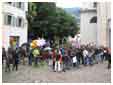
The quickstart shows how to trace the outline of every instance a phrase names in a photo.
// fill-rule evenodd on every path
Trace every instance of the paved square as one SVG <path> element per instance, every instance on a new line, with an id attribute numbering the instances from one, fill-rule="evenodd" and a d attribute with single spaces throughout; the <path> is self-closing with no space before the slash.
<path id="1" fill-rule="evenodd" d="M 110 83 L 111 81 L 111 70 L 106 68 L 107 66 L 107 62 L 103 62 L 105 63 L 97 64 L 96 64 L 93 66 L 92 67 L 90 66 L 85 67 L 81 65 L 79 69 L 75 68 L 75 69 L 68 70 L 65 72 L 60 73 L 56 72 L 54 72 L 49 68 L 47 66 L 39 68 L 37 68 L 32 66 L 24 65 L 26 66 L 20 65 L 19 64 L 19 69 L 18 71 L 8 72 L 4 72 L 4 67 L 3 69 L 2 76 L 3 76 L 2 80 L 3 82 L 14 83 L 22 83 L 26 82 L 24 83 L 42 82 L 47 82 L 45 83 L 52 82 L 64 82 L 69 83 L 67 82 L 72 83 L 70 82 L 79 83 L 84 83 L 88 82 L 95 83 Z"/>

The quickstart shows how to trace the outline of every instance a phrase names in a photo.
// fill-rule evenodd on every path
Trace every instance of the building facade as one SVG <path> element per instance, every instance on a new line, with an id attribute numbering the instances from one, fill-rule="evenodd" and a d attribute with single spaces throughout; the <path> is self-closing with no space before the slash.
<path id="1" fill-rule="evenodd" d="M 97 17 L 98 21 L 97 26 L 98 26 L 97 33 L 97 37 L 98 35 L 97 40 L 97 44 L 98 46 L 103 45 L 109 47 L 111 47 L 111 3 L 109 2 L 100 2 L 102 3 L 98 3 L 97 6 Z"/>
<path id="2" fill-rule="evenodd" d="M 110 47 L 111 37 L 111 25 L 110 27 L 111 19 L 111 11 L 110 2 L 95 2 L 93 3 L 87 3 L 87 4 L 86 8 L 82 8 L 81 11 L 81 16 L 80 14 L 81 18 L 80 25 L 81 41 L 81 44 L 95 43 L 97 47 L 98 46 L 105 46 Z"/>
<path id="3" fill-rule="evenodd" d="M 1 24 L 0 28 L 2 29 L 2 46 L 6 48 L 6 50 L 9 46 L 13 46 L 15 47 L 19 46 L 24 43 L 27 42 L 27 32 L 28 34 L 27 30 L 28 32 L 27 25 L 26 13 L 27 9 L 27 3 L 23 2 L 3 2 L 2 4 L 1 2 L 2 11 L 1 9 L 0 16 L 2 16 L 1 22 L 0 24 Z"/>
<path id="4" fill-rule="evenodd" d="M 81 44 L 87 44 L 91 42 L 97 43 L 96 42 L 96 37 L 97 33 L 96 35 L 97 23 L 97 13 L 96 6 L 93 6 L 93 3 L 83 3 L 85 4 L 84 8 L 81 8 L 80 15 L 80 26 L 81 40 Z"/>

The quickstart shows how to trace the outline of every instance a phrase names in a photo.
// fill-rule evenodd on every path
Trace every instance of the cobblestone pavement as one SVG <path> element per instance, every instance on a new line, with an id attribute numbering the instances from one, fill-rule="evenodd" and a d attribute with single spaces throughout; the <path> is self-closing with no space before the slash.
<path id="1" fill-rule="evenodd" d="M 70 70 L 68 70 L 65 72 L 57 73 L 59 72 L 54 72 L 49 68 L 46 66 L 38 68 L 36 67 L 25 65 L 26 66 L 20 65 L 19 66 L 19 70 L 17 71 L 8 72 L 4 72 L 4 68 L 3 67 L 2 74 L 2 82 L 5 83 L 27 83 L 42 82 L 46 83 L 50 82 L 54 82 L 56 83 L 58 82 L 63 83 L 61 82 L 69 83 L 67 82 L 72 83 L 70 82 L 77 83 L 85 83 L 87 82 L 92 83 L 97 83 L 95 82 L 102 83 L 110 83 L 111 81 L 111 70 L 106 68 L 107 66 L 107 62 L 103 62 L 105 63 L 96 64 L 93 66 L 89 66 L 85 67 L 81 65 L 79 69 L 75 68 Z"/>

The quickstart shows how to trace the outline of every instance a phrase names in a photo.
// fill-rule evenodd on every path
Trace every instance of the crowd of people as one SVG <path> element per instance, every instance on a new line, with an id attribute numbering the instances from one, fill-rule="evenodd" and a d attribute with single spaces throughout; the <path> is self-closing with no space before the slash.
<path id="1" fill-rule="evenodd" d="M 108 61 L 108 70 L 111 66 L 111 53 L 110 49 L 101 47 L 100 48 L 96 48 L 92 46 L 83 46 L 80 48 L 72 48 L 74 47 L 66 48 L 59 48 L 58 51 L 55 52 L 55 50 L 53 50 L 53 70 L 56 71 L 60 71 L 58 72 L 63 71 L 64 71 L 64 72 L 72 67 L 74 68 L 75 67 L 79 68 L 79 67 L 81 64 L 85 66 L 89 66 L 87 65 L 91 66 L 95 64 L 102 63 L 105 61 Z M 55 54 L 56 52 L 56 56 Z"/>
<path id="2" fill-rule="evenodd" d="M 18 65 L 22 63 L 23 63 L 24 66 L 26 64 L 25 59 L 26 57 L 28 60 L 28 65 L 32 65 L 34 61 L 34 65 L 36 65 L 36 66 L 42 61 L 46 61 L 48 65 L 49 61 L 52 61 L 52 68 L 54 72 L 65 72 L 65 71 L 70 69 L 73 68 L 78 68 L 81 66 L 79 65 L 89 66 L 93 66 L 95 64 L 101 63 L 105 61 L 108 61 L 108 65 L 107 67 L 108 69 L 111 68 L 111 50 L 107 48 L 103 47 L 99 47 L 97 48 L 94 46 L 93 46 L 84 45 L 79 48 L 71 47 L 64 47 L 62 46 L 58 48 L 54 48 L 54 47 L 51 49 L 45 51 L 45 50 L 43 49 L 47 47 L 37 48 L 39 47 L 32 49 L 30 47 L 26 50 L 21 47 L 19 47 L 15 49 L 13 47 L 9 47 L 7 51 L 6 52 L 5 48 L 2 48 L 2 64 L 5 65 L 5 69 L 6 73 L 8 71 L 14 70 L 18 70 Z M 11 68 L 11 64 L 12 64 L 12 68 Z"/>

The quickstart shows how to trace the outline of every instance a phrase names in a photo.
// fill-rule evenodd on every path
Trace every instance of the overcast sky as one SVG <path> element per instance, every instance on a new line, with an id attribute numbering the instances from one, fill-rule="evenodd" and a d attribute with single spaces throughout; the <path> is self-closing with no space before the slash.
<path id="1" fill-rule="evenodd" d="M 70 1 L 66 0 L 65 1 L 63 0 L 59 0 L 61 1 L 56 1 L 56 6 L 58 7 L 65 8 L 69 8 L 78 7 L 82 7 L 82 3 L 76 0 L 68 0 Z"/>

